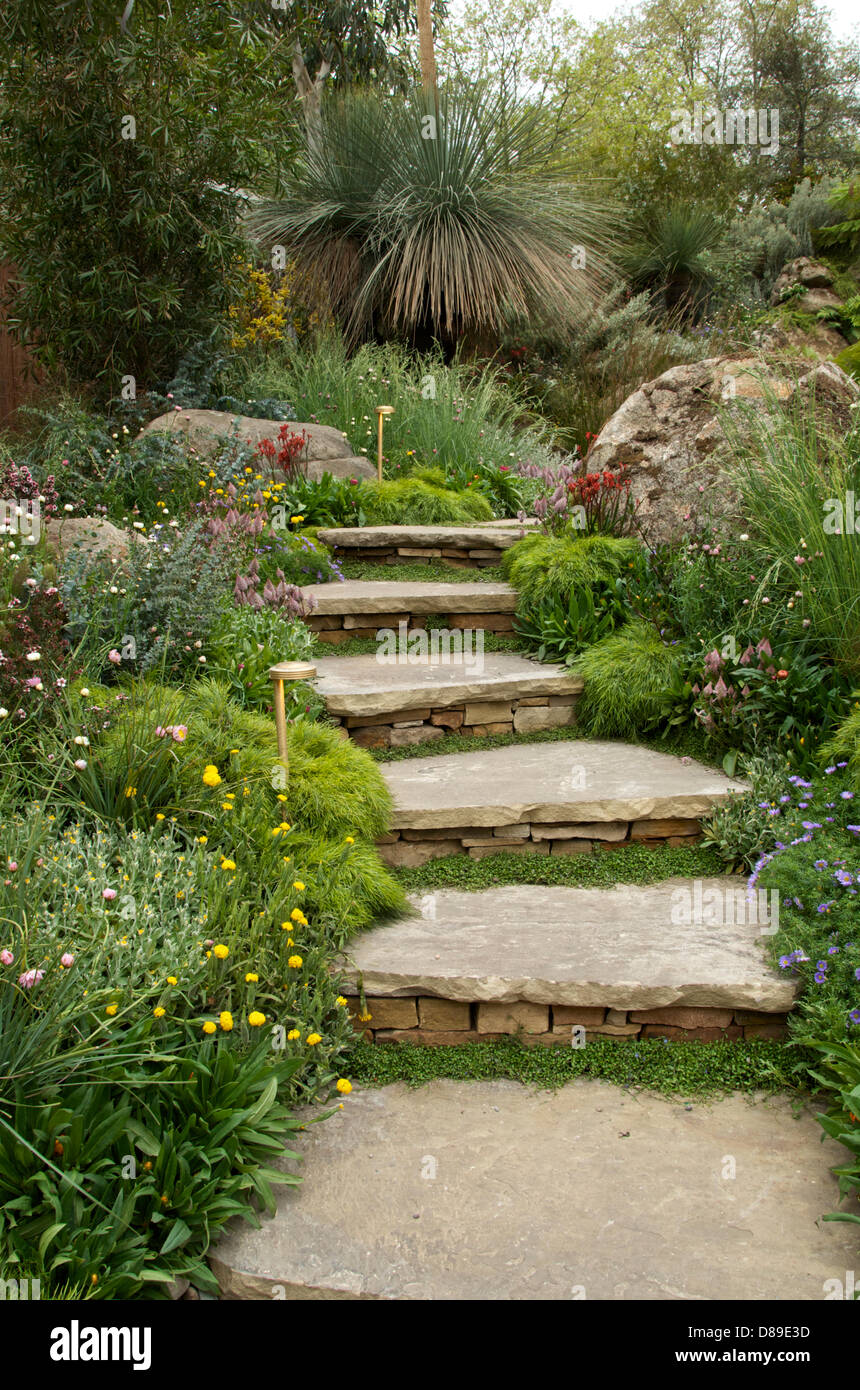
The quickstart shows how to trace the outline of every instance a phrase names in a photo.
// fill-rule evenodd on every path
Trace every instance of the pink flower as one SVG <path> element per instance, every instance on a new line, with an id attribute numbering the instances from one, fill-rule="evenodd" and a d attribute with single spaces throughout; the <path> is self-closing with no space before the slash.
<path id="1" fill-rule="evenodd" d="M 157 726 L 155 730 L 155 736 L 159 738 L 164 736 L 168 730 L 161 726 Z"/>
<path id="2" fill-rule="evenodd" d="M 27 989 L 32 988 L 33 985 L 39 983 L 44 977 L 44 971 L 35 969 L 31 969 L 23 973 L 18 980 L 19 985 Z"/>
<path id="3" fill-rule="evenodd" d="M 107 658 L 111 663 L 116 665 L 120 664 L 122 659 L 120 653 L 115 649 L 113 649 L 108 653 Z"/>
<path id="4" fill-rule="evenodd" d="M 60 965 L 64 968 L 70 968 L 74 962 L 74 955 L 67 952 L 60 957 Z"/>
<path id="5" fill-rule="evenodd" d="M 87 766 L 87 763 L 85 759 L 77 759 L 74 763 L 75 768 L 81 771 L 85 770 Z"/>
<path id="6" fill-rule="evenodd" d="M 0 963 L 7 966 L 12 964 L 14 960 L 13 953 L 7 949 L 3 949 L 0 953 Z"/>
<path id="7" fill-rule="evenodd" d="M 18 866 L 17 861 L 9 860 L 7 862 L 8 868 L 11 872 L 17 870 Z"/>
<path id="8" fill-rule="evenodd" d="M 175 742 L 180 743 L 184 741 L 187 736 L 187 726 L 181 725 L 176 725 L 171 730 L 172 737 Z"/>
<path id="9" fill-rule="evenodd" d="M 112 888 L 105 888 L 102 893 L 103 900 L 114 900 L 117 896 L 117 891 Z"/>

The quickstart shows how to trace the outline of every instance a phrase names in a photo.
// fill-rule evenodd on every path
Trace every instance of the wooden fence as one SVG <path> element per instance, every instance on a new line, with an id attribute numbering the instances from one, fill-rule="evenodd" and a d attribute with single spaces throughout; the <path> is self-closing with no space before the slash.
<path id="1" fill-rule="evenodd" d="M 38 379 L 30 356 L 11 334 L 5 331 L 4 321 L 7 314 L 3 305 L 9 284 L 14 275 L 14 268 L 8 264 L 0 264 L 0 427 L 14 423 L 13 417 L 18 407 L 32 394 Z"/>

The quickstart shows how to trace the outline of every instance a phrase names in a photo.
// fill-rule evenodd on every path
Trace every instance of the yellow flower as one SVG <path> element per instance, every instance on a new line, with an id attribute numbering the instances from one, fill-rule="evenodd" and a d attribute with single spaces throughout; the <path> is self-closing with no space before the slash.
<path id="1" fill-rule="evenodd" d="M 165 1016 L 166 1011 L 163 1007 L 159 1006 L 153 1010 L 153 1014 L 155 1018 L 161 1018 Z"/>
<path id="2" fill-rule="evenodd" d="M 220 784 L 222 780 L 215 765 L 210 764 L 205 767 L 202 778 L 205 785 L 213 788 Z"/>
<path id="3" fill-rule="evenodd" d="M 157 813 L 156 815 L 156 819 L 157 821 L 161 821 L 165 819 L 165 815 L 162 813 Z"/>
<path id="4" fill-rule="evenodd" d="M 176 985 L 178 981 L 176 976 L 167 976 L 167 983 L 171 985 Z"/>
<path id="5" fill-rule="evenodd" d="M 308 1035 L 306 1042 L 311 1046 L 314 1046 L 322 1040 L 320 1034 L 313 1032 Z"/>
<path id="6" fill-rule="evenodd" d="M 112 1017 L 117 1013 L 118 1009 L 118 1005 L 114 1003 L 107 1006 L 105 1011 L 107 1015 Z"/>
<path id="7" fill-rule="evenodd" d="M 228 1011 L 222 1011 L 219 1016 L 219 1021 L 221 1028 L 225 1031 L 230 1031 L 233 1027 L 233 1019 L 232 1014 Z"/>
<path id="8" fill-rule="evenodd" d="M 226 959 L 229 953 L 229 948 L 224 944 L 216 944 L 213 949 L 213 954 L 220 960 Z"/>
<path id="9" fill-rule="evenodd" d="M 248 983 L 257 983 L 260 977 L 255 973 L 247 973 L 244 980 Z"/>
<path id="10" fill-rule="evenodd" d="M 287 1036 L 287 1040 L 294 1041 L 300 1038 L 300 1031 L 297 1029 L 293 1029 L 288 1032 Z"/>
<path id="11" fill-rule="evenodd" d="M 226 811 L 230 811 L 234 809 L 232 803 L 228 801 L 224 801 L 226 802 L 221 803 L 221 809 L 224 809 Z"/>
<path id="12" fill-rule="evenodd" d="M 290 518 L 291 523 L 298 523 L 304 521 L 305 518 L 304 515 L 295 515 Z"/>
<path id="13" fill-rule="evenodd" d="M 354 837 L 348 835 L 345 839 L 346 844 L 354 844 L 355 842 Z"/>
<path id="14" fill-rule="evenodd" d="M 299 880 L 293 881 L 293 888 L 297 891 L 305 891 L 305 884 Z"/>
<path id="15" fill-rule="evenodd" d="M 255 1027 L 262 1026 L 266 1020 L 265 1015 L 257 1011 L 255 1011 L 248 1015 L 248 1021 L 251 1027 Z"/>
<path id="16" fill-rule="evenodd" d="M 303 961 L 302 957 L 298 955 L 291 955 L 288 959 L 288 966 L 291 968 L 297 969 L 301 968 Z"/>
<path id="17" fill-rule="evenodd" d="M 348 1079 L 340 1078 L 335 1085 L 338 1092 L 344 1095 L 350 1094 L 352 1090 L 352 1086 Z"/>
<path id="18" fill-rule="evenodd" d="M 336 1000 L 336 1004 L 340 1006 L 348 1006 L 348 1000 L 343 996 L 338 996 Z"/>
<path id="19" fill-rule="evenodd" d="M 305 924 L 306 924 L 303 912 L 298 908 L 294 908 L 290 915 L 291 920 Z"/>
<path id="20" fill-rule="evenodd" d="M 215 1033 L 216 1029 L 215 1023 L 211 1021 L 206 1021 L 203 1025 L 203 1032 L 208 1035 Z"/>
<path id="21" fill-rule="evenodd" d="M 372 1018 L 372 1014 L 368 1012 L 364 1012 L 359 1015 L 359 1020 L 363 1022 L 369 1022 Z"/>
<path id="22" fill-rule="evenodd" d="M 236 865 L 234 861 L 224 858 L 221 862 L 220 869 L 227 871 L 232 871 L 236 869 Z"/>
<path id="23" fill-rule="evenodd" d="M 205 844 L 208 842 L 208 838 L 206 835 L 202 835 L 197 838 L 197 842 L 201 844 Z"/>

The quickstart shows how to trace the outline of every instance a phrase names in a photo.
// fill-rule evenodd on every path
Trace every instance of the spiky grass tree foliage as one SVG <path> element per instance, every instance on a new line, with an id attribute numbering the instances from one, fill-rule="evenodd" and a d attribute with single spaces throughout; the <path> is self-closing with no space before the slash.
<path id="1" fill-rule="evenodd" d="M 557 166 L 550 170 L 547 144 L 535 108 L 509 105 L 482 86 L 452 86 L 441 92 L 435 110 L 421 94 L 394 99 L 369 92 L 351 93 L 328 103 L 323 109 L 323 139 L 294 168 L 284 196 L 257 204 L 248 215 L 252 229 L 268 245 L 284 245 L 301 266 L 315 267 L 326 279 L 349 332 L 356 337 L 373 325 L 387 334 L 433 335 L 445 342 L 496 330 L 504 313 L 551 313 L 555 321 L 576 321 L 589 311 L 596 292 L 607 281 L 616 225 L 609 211 L 576 191 Z"/>
<path id="2" fill-rule="evenodd" d="M 650 289 L 662 296 L 666 310 L 683 315 L 694 315 L 703 302 L 712 283 L 713 258 L 718 253 L 725 234 L 725 224 L 715 213 L 702 205 L 678 201 L 662 209 L 650 211 L 641 218 L 638 235 L 633 244 L 622 253 L 621 260 L 636 287 Z"/>

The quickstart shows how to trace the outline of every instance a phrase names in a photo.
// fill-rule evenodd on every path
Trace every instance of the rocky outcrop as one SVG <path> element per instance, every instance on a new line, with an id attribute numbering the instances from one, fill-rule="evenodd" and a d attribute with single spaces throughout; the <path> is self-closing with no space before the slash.
<path id="1" fill-rule="evenodd" d="M 804 256 L 787 263 L 783 268 L 773 285 L 770 302 L 772 306 L 778 305 L 782 300 L 785 291 L 796 285 L 802 286 L 806 291 L 830 291 L 833 281 L 833 276 L 827 266 L 808 257 Z M 837 304 L 841 302 L 836 295 L 831 295 Z M 803 308 L 807 307 L 807 301 L 803 300 Z"/>
<path id="2" fill-rule="evenodd" d="M 821 363 L 810 371 L 778 369 L 756 358 L 713 358 L 674 367 L 633 393 L 603 427 L 585 459 L 589 471 L 627 466 L 641 529 L 651 542 L 681 540 L 698 521 L 725 519 L 737 505 L 725 469 L 727 449 L 721 414 L 735 403 L 765 409 L 770 401 L 790 401 L 799 392 L 809 393 L 817 406 L 839 430 L 848 422 L 848 408 L 860 397 L 860 387 L 833 362 Z"/>
<path id="3" fill-rule="evenodd" d="M 157 432 L 184 434 L 191 446 L 202 459 L 209 459 L 217 453 L 223 438 L 236 439 L 253 447 L 266 438 L 276 443 L 284 422 L 233 415 L 228 412 L 199 409 L 178 409 L 153 419 L 141 430 L 141 435 Z M 335 428 L 315 423 L 289 422 L 290 434 L 305 434 L 307 442 L 302 458 L 307 462 L 307 477 L 318 481 L 326 472 L 337 478 L 367 478 L 375 476 L 375 469 L 368 459 L 354 454 L 346 436 Z"/>

